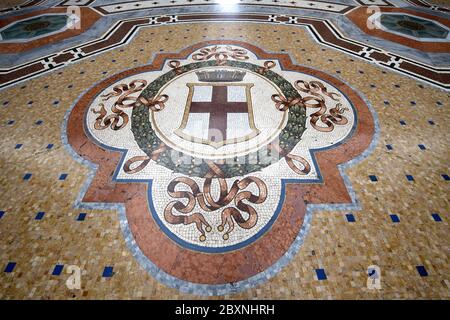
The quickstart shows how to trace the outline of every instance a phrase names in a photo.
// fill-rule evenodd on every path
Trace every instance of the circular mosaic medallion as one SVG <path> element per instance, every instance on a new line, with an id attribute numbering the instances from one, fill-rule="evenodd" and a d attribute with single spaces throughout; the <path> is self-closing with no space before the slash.
<path id="1" fill-rule="evenodd" d="M 164 92 L 174 92 L 177 96 L 165 102 L 166 108 L 156 112 L 143 105 L 133 109 L 133 123 L 132 130 L 141 149 L 150 156 L 154 148 L 163 143 L 171 148 L 159 155 L 157 162 L 172 170 L 192 176 L 204 177 L 210 169 L 204 160 L 225 160 L 222 168 L 225 177 L 239 176 L 262 169 L 270 164 L 270 153 L 257 151 L 277 138 L 282 148 L 289 152 L 299 141 L 305 129 L 306 112 L 300 103 L 290 106 L 288 118 L 287 111 L 280 111 L 273 107 L 271 96 L 275 92 L 292 100 L 300 99 L 299 94 L 287 80 L 272 71 L 261 74 L 257 72 L 259 66 L 244 62 L 228 61 L 219 66 L 213 61 L 186 64 L 178 70 L 179 76 L 176 71 L 171 71 L 161 76 L 147 86 L 141 96 L 147 99 L 160 95 Z M 212 75 L 211 78 L 198 80 L 201 74 Z M 180 151 L 180 155 L 176 156 L 172 150 Z"/>

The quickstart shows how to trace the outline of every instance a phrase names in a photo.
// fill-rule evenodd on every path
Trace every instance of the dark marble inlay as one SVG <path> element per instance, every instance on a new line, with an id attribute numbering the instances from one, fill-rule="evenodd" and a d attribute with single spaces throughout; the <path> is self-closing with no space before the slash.
<path id="1" fill-rule="evenodd" d="M 403 28 L 406 28 L 412 30 L 424 30 L 425 28 L 424 26 L 420 24 L 413 21 L 403 20 L 401 20 L 396 23 Z"/>
<path id="2" fill-rule="evenodd" d="M 428 20 L 415 16 L 408 15 L 404 14 L 398 14 L 382 13 L 380 17 L 380 23 L 388 30 L 394 32 L 405 34 L 405 35 L 417 38 L 426 38 L 445 39 L 448 35 L 449 32 L 448 29 L 433 21 Z"/>
<path id="3" fill-rule="evenodd" d="M 20 20 L 9 25 L 2 29 L 0 32 L 1 39 L 11 41 L 18 40 L 31 39 L 48 35 L 55 32 L 64 30 L 67 25 L 68 20 L 68 16 L 65 14 L 48 14 L 29 19 Z"/>

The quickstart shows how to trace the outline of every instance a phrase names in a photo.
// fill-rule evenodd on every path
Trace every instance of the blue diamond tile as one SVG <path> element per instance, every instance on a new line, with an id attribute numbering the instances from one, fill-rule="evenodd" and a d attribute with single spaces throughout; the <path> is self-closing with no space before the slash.
<path id="1" fill-rule="evenodd" d="M 434 221 L 438 222 L 442 222 L 442 219 L 439 214 L 435 213 L 433 213 L 432 216 L 434 220 Z"/>
<path id="2" fill-rule="evenodd" d="M 53 105 L 58 105 L 59 104 L 59 100 L 55 100 L 53 103 Z"/>
<path id="3" fill-rule="evenodd" d="M 428 273 L 425 267 L 421 265 L 417 266 L 416 267 L 417 271 L 421 277 L 425 277 L 428 276 Z"/>
<path id="4" fill-rule="evenodd" d="M 390 102 L 386 100 L 387 101 L 384 101 L 385 106 L 386 105 L 390 105 Z"/>
<path id="5" fill-rule="evenodd" d="M 442 106 L 442 102 L 438 101 L 435 103 L 439 106 Z"/>
<path id="6" fill-rule="evenodd" d="M 347 221 L 350 222 L 355 222 L 355 218 L 353 214 L 346 214 Z"/>
<path id="7" fill-rule="evenodd" d="M 86 216 L 86 213 L 80 213 L 77 218 L 77 221 L 84 221 Z"/>
<path id="8" fill-rule="evenodd" d="M 6 266 L 4 270 L 5 273 L 9 273 L 13 272 L 14 269 L 16 265 L 16 262 L 9 262 Z"/>
<path id="9" fill-rule="evenodd" d="M 42 220 L 45 214 L 45 212 L 38 212 L 35 217 L 35 220 Z"/>
<path id="10" fill-rule="evenodd" d="M 441 175 L 442 177 L 445 181 L 449 181 L 450 179 L 450 178 L 447 174 L 443 174 Z"/>
<path id="11" fill-rule="evenodd" d="M 315 269 L 318 280 L 326 280 L 327 278 L 326 274 L 324 269 Z"/>
<path id="12" fill-rule="evenodd" d="M 9 101 L 4 101 L 3 104 L 5 106 L 9 104 Z"/>
<path id="13" fill-rule="evenodd" d="M 403 120 L 401 120 L 399 121 L 402 126 L 407 124 L 406 123 L 404 120 Z"/>
<path id="14" fill-rule="evenodd" d="M 388 144 L 389 145 L 386 145 L 387 150 L 393 150 L 393 149 L 392 145 Z"/>
<path id="15" fill-rule="evenodd" d="M 426 150 L 426 148 L 423 144 L 419 144 L 418 147 L 422 150 Z"/>
<path id="16" fill-rule="evenodd" d="M 412 105 L 416 105 L 416 102 L 414 101 L 410 101 L 411 106 Z"/>
<path id="17" fill-rule="evenodd" d="M 399 217 L 395 214 L 391 214 L 390 217 L 393 223 L 399 223 L 400 221 Z"/>
<path id="18" fill-rule="evenodd" d="M 32 105 L 33 103 L 33 101 L 29 101 L 28 104 L 28 105 Z"/>
<path id="19" fill-rule="evenodd" d="M 23 176 L 23 180 L 29 181 L 27 180 L 31 179 L 32 175 L 31 173 L 27 173 Z"/>
<path id="20" fill-rule="evenodd" d="M 53 270 L 52 275 L 59 276 L 61 274 L 64 267 L 64 265 L 55 265 L 54 269 Z"/>
<path id="21" fill-rule="evenodd" d="M 15 121 L 14 120 L 10 120 L 6 123 L 9 125 L 11 125 L 15 123 Z"/>
<path id="22" fill-rule="evenodd" d="M 68 174 L 64 173 L 59 176 L 59 180 L 65 180 L 67 178 Z"/>
<path id="23" fill-rule="evenodd" d="M 42 120 L 38 120 L 35 122 L 36 125 L 40 125 L 44 122 Z"/>
<path id="24" fill-rule="evenodd" d="M 54 145 L 52 144 L 48 144 L 46 148 L 47 149 L 52 149 Z"/>
<path id="25" fill-rule="evenodd" d="M 411 175 L 406 175 L 406 179 L 409 181 L 414 181 L 414 177 Z"/>
<path id="26" fill-rule="evenodd" d="M 20 144 L 16 144 L 15 147 L 15 149 L 19 149 L 24 145 Z"/>
<path id="27" fill-rule="evenodd" d="M 374 175 L 369 175 L 369 179 L 373 182 L 377 182 L 378 180 L 376 176 Z"/>
<path id="28" fill-rule="evenodd" d="M 0 211 L 0 219 L 4 216 L 5 212 L 6 211 Z"/>
<path id="29" fill-rule="evenodd" d="M 432 120 L 428 120 L 428 123 L 431 125 L 435 125 L 435 122 Z"/>
<path id="30" fill-rule="evenodd" d="M 102 276 L 103 277 L 112 277 L 114 273 L 113 272 L 113 267 L 111 266 L 106 266 L 104 269 Z"/>

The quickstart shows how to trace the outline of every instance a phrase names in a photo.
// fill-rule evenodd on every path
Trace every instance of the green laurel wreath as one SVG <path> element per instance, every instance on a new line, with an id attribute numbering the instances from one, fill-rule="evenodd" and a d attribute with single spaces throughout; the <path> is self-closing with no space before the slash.
<path id="1" fill-rule="evenodd" d="M 260 149 L 249 154 L 231 159 L 226 159 L 224 164 L 217 164 L 223 172 L 225 178 L 240 176 L 263 169 L 272 163 L 273 156 L 268 148 L 261 147 Z M 131 120 L 131 129 L 139 146 L 147 155 L 151 157 L 152 151 L 158 148 L 162 142 L 157 136 L 152 127 L 149 118 L 149 108 L 143 105 L 133 108 Z M 176 172 L 190 176 L 203 177 L 209 172 L 210 168 L 204 159 L 184 154 L 180 157 L 173 157 L 173 152 L 179 152 L 168 148 L 157 157 L 157 163 Z M 279 133 L 279 145 L 287 155 L 300 140 L 302 135 L 306 128 L 306 108 L 298 104 L 290 107 L 286 127 Z M 175 78 L 181 72 L 186 72 L 207 67 L 218 66 L 216 60 L 211 60 L 187 64 L 178 68 L 177 72 L 172 70 L 160 76 L 151 83 L 142 91 L 141 96 L 147 99 L 153 98 L 165 84 Z M 300 98 L 299 93 L 288 81 L 273 71 L 268 70 L 259 76 L 264 77 L 279 87 L 284 96 L 288 99 Z M 245 69 L 256 73 L 261 67 L 251 63 L 236 61 L 226 61 L 219 66 L 227 66 Z"/>

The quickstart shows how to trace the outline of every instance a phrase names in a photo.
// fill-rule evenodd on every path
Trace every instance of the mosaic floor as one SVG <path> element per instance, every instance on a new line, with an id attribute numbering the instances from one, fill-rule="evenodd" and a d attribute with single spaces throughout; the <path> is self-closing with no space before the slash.
<path id="1" fill-rule="evenodd" d="M 278 0 L 179 0 L 173 1 L 33 0 L 2 2 L 0 25 L 0 114 L 2 186 L 0 197 L 0 299 L 450 299 L 450 242 L 448 221 L 450 168 L 448 109 L 450 102 L 450 16 L 447 1 L 403 0 L 332 0 L 328 1 Z"/>

